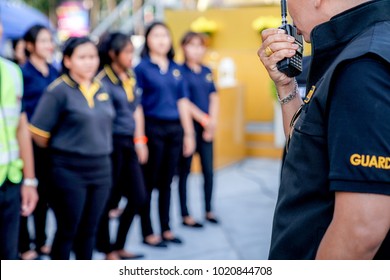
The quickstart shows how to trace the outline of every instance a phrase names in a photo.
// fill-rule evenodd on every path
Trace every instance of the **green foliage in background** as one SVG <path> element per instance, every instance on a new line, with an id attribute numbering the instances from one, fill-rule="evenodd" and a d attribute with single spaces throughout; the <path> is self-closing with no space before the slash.
<path id="1" fill-rule="evenodd" d="M 62 0 L 25 0 L 25 1 L 27 4 L 36 8 L 42 12 L 47 15 L 49 15 L 51 11 L 51 9 L 56 9 L 54 8 L 62 2 Z"/>

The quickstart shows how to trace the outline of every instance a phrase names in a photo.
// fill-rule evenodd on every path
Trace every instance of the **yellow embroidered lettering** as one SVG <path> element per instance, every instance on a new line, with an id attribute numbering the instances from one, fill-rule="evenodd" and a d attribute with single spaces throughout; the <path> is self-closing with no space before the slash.
<path id="1" fill-rule="evenodd" d="M 361 166 L 366 167 L 368 167 L 369 163 L 370 156 L 368 155 L 362 155 L 361 158 Z"/>
<path id="2" fill-rule="evenodd" d="M 377 160 L 376 156 L 372 156 L 369 164 L 369 167 L 373 167 L 378 168 Z"/>
<path id="3" fill-rule="evenodd" d="M 386 158 L 382 156 L 379 156 L 378 159 L 378 168 L 382 169 L 386 169 L 386 164 L 385 166 L 386 160 Z"/>
<path id="4" fill-rule="evenodd" d="M 361 159 L 359 154 L 353 154 L 350 158 L 350 160 L 351 164 L 355 166 L 359 166 L 361 163 Z"/>
<path id="5" fill-rule="evenodd" d="M 385 169 L 390 169 L 390 159 L 388 156 L 386 159 L 386 165 Z"/>
<path id="6" fill-rule="evenodd" d="M 309 103 L 316 89 L 316 86 L 312 86 L 311 90 L 309 92 L 306 97 L 304 101 L 305 103 Z"/>
<path id="7" fill-rule="evenodd" d="M 390 157 L 379 156 L 373 155 L 368 155 L 352 154 L 350 157 L 350 161 L 351 165 L 371 168 L 384 169 L 389 170 L 390 168 Z"/>

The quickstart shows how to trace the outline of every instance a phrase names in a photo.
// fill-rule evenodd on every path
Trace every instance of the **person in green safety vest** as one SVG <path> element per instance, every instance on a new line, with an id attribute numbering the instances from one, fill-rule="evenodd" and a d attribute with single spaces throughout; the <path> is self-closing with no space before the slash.
<path id="1" fill-rule="evenodd" d="M 7 60 L 0 57 L 0 259 L 17 259 L 18 255 L 18 238 L 20 215 L 27 216 L 31 214 L 37 204 L 38 196 L 36 188 L 38 183 L 35 177 L 31 137 L 28 127 L 27 117 L 21 107 L 21 100 L 23 89 L 23 82 L 21 73 L 19 67 L 15 64 Z M 0 39 L 2 35 L 2 27 L 0 18 Z"/>

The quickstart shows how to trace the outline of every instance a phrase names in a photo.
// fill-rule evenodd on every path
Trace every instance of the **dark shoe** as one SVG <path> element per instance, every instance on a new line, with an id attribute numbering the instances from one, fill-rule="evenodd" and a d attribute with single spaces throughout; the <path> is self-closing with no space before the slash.
<path id="1" fill-rule="evenodd" d="M 144 255 L 142 254 L 133 254 L 135 255 L 123 256 L 119 255 L 119 258 L 122 260 L 132 260 L 137 259 L 144 258 Z"/>
<path id="2" fill-rule="evenodd" d="M 176 244 L 181 244 L 183 243 L 182 240 L 176 237 L 170 238 L 166 238 L 162 237 L 163 240 L 167 242 L 170 242 Z"/>
<path id="3" fill-rule="evenodd" d="M 144 255 L 140 254 L 133 254 L 123 249 L 121 250 L 113 251 L 107 254 L 106 255 L 106 260 L 132 260 L 137 259 L 144 258 Z"/>
<path id="4" fill-rule="evenodd" d="M 206 217 L 206 220 L 210 222 L 211 223 L 215 224 L 219 224 L 219 221 L 218 220 L 214 218 L 210 218 Z"/>
<path id="5" fill-rule="evenodd" d="M 160 242 L 153 244 L 154 243 L 150 243 L 145 240 L 143 240 L 143 243 L 149 246 L 159 248 L 166 248 L 168 247 L 166 243 L 164 241 L 160 241 Z"/>
<path id="6" fill-rule="evenodd" d="M 203 225 L 197 222 L 193 223 L 194 224 L 187 223 L 183 221 L 182 224 L 185 226 L 195 228 L 202 228 L 203 226 Z"/>

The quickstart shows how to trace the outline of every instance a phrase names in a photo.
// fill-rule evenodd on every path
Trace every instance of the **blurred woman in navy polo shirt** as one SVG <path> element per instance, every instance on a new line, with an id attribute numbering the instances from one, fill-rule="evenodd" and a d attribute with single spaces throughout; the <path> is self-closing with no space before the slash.
<path id="1" fill-rule="evenodd" d="M 206 52 L 205 39 L 203 35 L 195 32 L 188 32 L 182 38 L 181 45 L 184 53 L 185 61 L 182 70 L 184 78 L 188 81 L 190 95 L 189 96 L 191 108 L 194 120 L 194 124 L 196 135 L 196 151 L 200 157 L 204 181 L 205 216 L 206 220 L 212 223 L 218 223 L 218 222 L 212 211 L 211 204 L 213 185 L 213 141 L 216 128 L 218 113 L 219 102 L 212 76 L 211 70 L 201 63 Z M 179 180 L 179 190 L 181 210 L 183 221 L 183 225 L 198 228 L 203 226 L 199 223 L 191 217 L 187 208 L 187 178 L 189 174 L 192 160 L 192 156 L 188 157 L 182 156 L 179 166 L 180 179 Z"/>
<path id="2" fill-rule="evenodd" d="M 122 33 L 112 33 L 103 40 L 99 47 L 101 70 L 97 77 L 104 85 L 111 97 L 116 113 L 113 125 L 113 152 L 111 157 L 113 172 L 113 186 L 107 206 L 101 220 L 97 237 L 97 249 L 106 254 L 106 259 L 112 260 L 125 259 L 135 259 L 143 256 L 129 253 L 124 249 L 128 232 L 133 219 L 146 199 L 146 190 L 140 163 L 145 164 L 148 156 L 147 141 L 144 131 L 144 118 L 142 108 L 139 104 L 141 100 L 141 90 L 137 90 L 135 77 L 131 69 L 134 49 L 129 36 Z M 110 241 L 109 224 L 109 212 L 117 207 L 122 196 L 127 197 L 127 204 L 120 218 L 117 234 L 112 245 Z"/>
<path id="3" fill-rule="evenodd" d="M 142 54 L 142 59 L 140 63 L 135 69 L 138 85 L 143 90 L 142 103 L 145 116 L 145 132 L 148 139 L 149 158 L 147 163 L 143 168 L 145 181 L 148 193 L 148 200 L 141 213 L 142 230 L 145 244 L 158 247 L 166 247 L 166 242 L 179 244 L 183 242 L 171 232 L 169 221 L 171 191 L 170 187 L 181 152 L 187 157 L 193 153 L 195 145 L 194 131 L 188 99 L 188 89 L 181 72 L 180 66 L 173 61 L 174 53 L 170 31 L 164 23 L 156 22 L 148 26 L 145 37 L 145 44 Z M 161 238 L 153 233 L 150 216 L 150 201 L 153 188 L 159 189 L 159 213 L 161 232 Z"/>
<path id="4" fill-rule="evenodd" d="M 51 32 L 45 27 L 41 25 L 34 25 L 24 34 L 25 50 L 27 61 L 22 68 L 24 83 L 24 94 L 22 100 L 29 122 L 46 87 L 58 77 L 58 72 L 52 65 L 48 63 L 52 58 L 54 50 L 54 46 Z M 48 192 L 50 188 L 47 175 L 49 167 L 48 164 L 49 159 L 47 149 L 43 149 L 33 144 L 36 176 L 39 182 L 38 188 L 39 200 L 36 208 L 33 214 L 34 218 L 35 234 L 35 250 L 40 254 L 48 254 L 51 248 L 46 243 L 46 219 L 48 208 Z M 29 247 L 31 240 L 27 225 L 27 217 L 22 217 L 19 242 L 19 250 L 21 254 L 21 259 L 32 259 L 36 257 L 37 253 Z"/>

